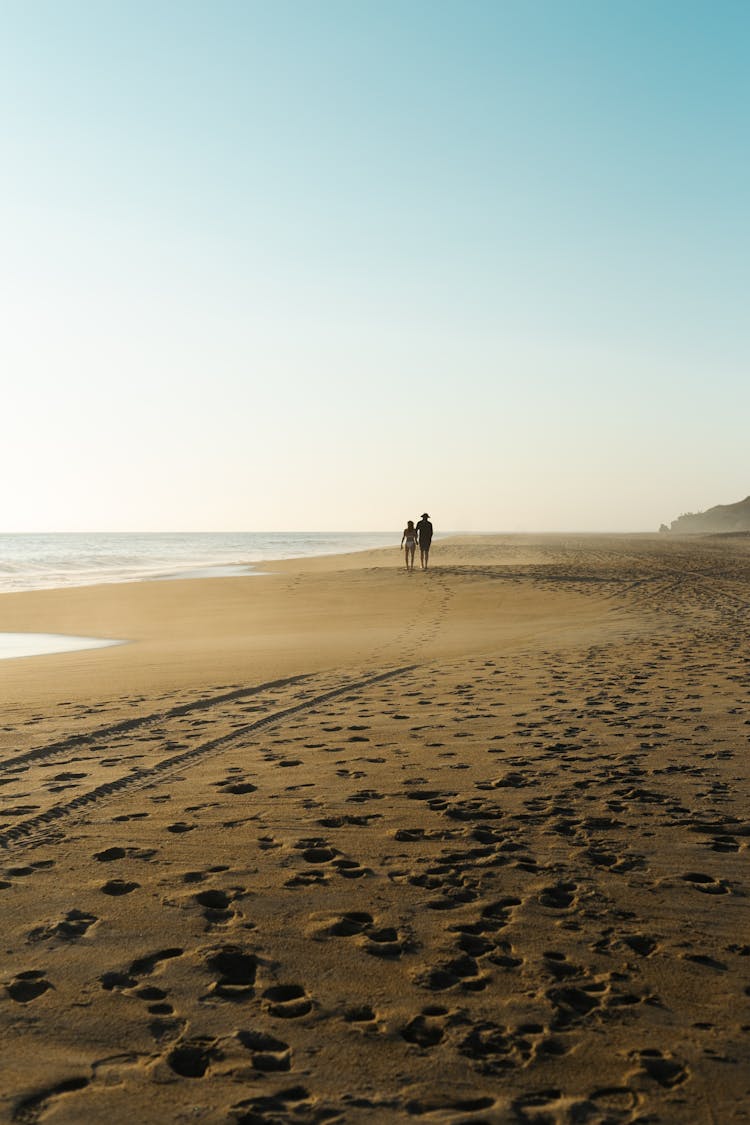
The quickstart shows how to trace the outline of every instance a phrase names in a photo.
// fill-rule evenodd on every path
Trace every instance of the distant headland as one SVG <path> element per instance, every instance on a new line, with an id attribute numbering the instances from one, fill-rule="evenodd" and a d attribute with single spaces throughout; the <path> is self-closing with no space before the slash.
<path id="1" fill-rule="evenodd" d="M 703 512 L 683 514 L 671 522 L 671 526 L 661 525 L 660 531 L 690 534 L 695 533 L 727 533 L 750 532 L 750 495 L 743 500 L 733 504 L 717 505 Z"/>

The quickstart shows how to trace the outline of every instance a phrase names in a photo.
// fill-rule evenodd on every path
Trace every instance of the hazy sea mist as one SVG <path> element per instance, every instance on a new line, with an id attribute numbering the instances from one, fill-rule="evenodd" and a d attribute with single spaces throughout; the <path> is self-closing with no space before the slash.
<path id="1" fill-rule="evenodd" d="M 387 545 L 398 546 L 400 533 L 248 533 L 110 533 L 0 534 L 0 592 L 5 592 L 157 579 L 222 576 L 260 571 L 267 560 L 344 553 Z"/>

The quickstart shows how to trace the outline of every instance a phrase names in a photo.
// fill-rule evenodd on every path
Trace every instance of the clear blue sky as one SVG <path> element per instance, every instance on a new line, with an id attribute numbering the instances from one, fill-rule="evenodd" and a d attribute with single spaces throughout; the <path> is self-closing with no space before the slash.
<path id="1" fill-rule="evenodd" d="M 750 413 L 750 263 L 748 138 L 750 5 L 732 0 L 528 0 L 302 0 L 298 2 L 1 0 L 0 89 L 3 440 L 0 444 L 0 530 L 387 529 L 427 509 L 438 528 L 491 530 L 649 529 L 686 511 L 750 494 L 747 423 Z"/>

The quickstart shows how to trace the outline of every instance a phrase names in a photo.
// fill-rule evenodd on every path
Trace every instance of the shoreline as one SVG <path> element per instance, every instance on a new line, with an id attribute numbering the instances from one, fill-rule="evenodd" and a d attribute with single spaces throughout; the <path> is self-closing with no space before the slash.
<path id="1" fill-rule="evenodd" d="M 570 598 L 561 591 L 502 591 L 501 602 L 510 611 L 493 621 L 483 621 L 483 592 L 475 577 L 471 589 L 461 590 L 461 607 L 455 619 L 456 599 L 452 586 L 465 558 L 486 552 L 513 567 L 528 565 L 537 557 L 536 549 L 504 537 L 442 539 L 429 571 L 405 575 L 399 547 L 275 561 L 262 575 L 127 583 L 20 592 L 0 597 L 0 632 L 51 633 L 128 641 L 124 645 L 44 656 L 25 657 L 3 661 L 2 676 L 8 699 L 31 707 L 51 704 L 72 695 L 93 699 L 121 684 L 123 692 L 190 689 L 251 676 L 261 679 L 350 663 L 377 667 L 380 660 L 398 660 L 409 646 L 405 622 L 422 605 L 434 614 L 433 598 L 450 607 L 430 655 L 472 651 L 481 636 L 506 642 L 569 620 Z M 597 616 L 593 608 L 582 606 L 583 617 L 574 628 Z"/>
<path id="2" fill-rule="evenodd" d="M 363 555 L 373 551 L 391 552 L 399 536 L 395 533 L 392 544 L 332 550 L 299 555 L 284 555 L 257 559 L 227 560 L 219 558 L 209 562 L 187 561 L 175 568 L 173 564 L 165 564 L 163 569 L 125 577 L 109 572 L 94 580 L 63 582 L 58 585 L 25 586 L 18 588 L 0 588 L 0 596 L 38 593 L 44 591 L 73 590 L 103 585 L 129 585 L 134 583 L 195 580 L 222 577 L 257 577 L 274 570 L 284 563 L 301 564 L 314 560 L 333 560 Z M 571 532 L 497 532 L 487 533 L 449 532 L 437 533 L 432 540 L 434 544 L 489 542 L 526 542 L 536 544 L 572 539 L 579 541 L 602 539 L 644 540 L 663 539 L 661 533 L 648 531 L 630 532 Z M 703 533 L 669 534 L 672 541 L 689 541 L 699 539 L 736 539 L 750 538 L 750 532 Z M 127 539 L 130 533 L 118 533 Z M 387 533 L 371 533 L 379 537 Z M 161 533 L 149 533 L 158 538 Z M 85 533 L 76 533 L 85 538 Z M 55 533 L 64 536 L 69 533 Z"/>
<path id="3" fill-rule="evenodd" d="M 37 578 L 43 584 L 35 585 L 30 573 L 21 578 L 22 585 L 13 586 L 7 572 L 0 564 L 0 594 L 31 592 L 48 589 L 74 589 L 82 586 L 246 575 L 250 576 L 260 572 L 265 563 L 285 559 L 333 556 L 381 547 L 388 533 L 322 533 L 117 533 L 113 534 L 55 533 L 48 535 L 0 535 L 0 540 L 41 540 L 42 556 L 50 541 L 60 540 L 62 545 L 71 539 L 89 545 L 89 555 L 99 556 L 100 564 L 92 571 L 84 566 L 82 558 L 72 576 L 66 560 L 57 559 L 57 578 L 52 558 L 45 563 L 53 572 L 53 577 Z M 189 553 L 182 558 L 173 556 L 174 545 L 193 541 L 193 547 L 207 539 L 217 539 L 223 542 L 215 544 L 215 555 L 204 557 Z M 108 553 L 113 540 L 120 540 L 131 552 L 130 563 L 124 564 L 120 556 L 115 562 Z M 148 548 L 162 541 L 165 552 L 146 563 L 150 551 L 143 547 Z M 361 540 L 365 545 L 346 546 L 346 540 Z M 299 555 L 300 539 L 308 545 L 308 551 Z M 243 545 L 241 552 L 237 545 L 237 539 L 255 540 Z M 23 564 L 23 557 L 15 560 L 16 568 Z M 225 540 L 234 540 L 233 552 Z M 38 553 L 33 565 L 40 566 Z M 320 544 L 327 544 L 324 550 L 319 549 Z"/>

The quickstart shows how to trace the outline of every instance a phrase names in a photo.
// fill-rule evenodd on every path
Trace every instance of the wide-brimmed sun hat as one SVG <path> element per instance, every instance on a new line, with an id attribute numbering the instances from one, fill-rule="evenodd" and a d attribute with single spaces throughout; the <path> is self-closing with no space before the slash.
<path id="1" fill-rule="evenodd" d="M 430 518 L 428 513 L 424 512 L 426 513 L 422 513 L 422 517 L 420 518 L 425 518 L 429 519 Z"/>

